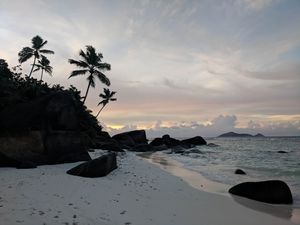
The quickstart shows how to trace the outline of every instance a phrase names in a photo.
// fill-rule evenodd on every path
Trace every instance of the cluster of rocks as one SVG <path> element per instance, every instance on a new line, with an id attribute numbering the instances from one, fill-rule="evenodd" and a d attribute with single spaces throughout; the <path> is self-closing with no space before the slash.
<path id="1" fill-rule="evenodd" d="M 164 135 L 160 138 L 156 138 L 149 143 L 147 139 L 145 130 L 133 130 L 135 131 L 126 132 L 118 134 L 112 137 L 113 138 L 107 137 L 103 138 L 96 143 L 95 147 L 98 148 L 105 149 L 113 151 L 122 151 L 123 148 L 129 151 L 138 152 L 152 152 L 165 150 L 170 149 L 177 153 L 182 153 L 185 149 L 189 149 L 195 146 L 200 145 L 207 145 L 206 141 L 201 137 L 197 136 L 193 138 L 182 140 L 181 141 L 171 137 L 168 135 Z"/>
<path id="2" fill-rule="evenodd" d="M 117 164 L 116 153 L 126 150 L 136 152 L 149 152 L 160 151 L 169 149 L 171 153 L 201 153 L 200 149 L 192 149 L 194 146 L 207 145 L 206 141 L 199 136 L 183 140 L 179 140 L 166 135 L 156 138 L 149 143 L 144 130 L 137 130 L 118 134 L 112 137 L 106 132 L 100 132 L 96 138 L 92 141 L 92 146 L 87 143 L 85 135 L 80 129 L 80 120 L 73 96 L 63 93 L 56 93 L 26 103 L 22 103 L 8 107 L 0 111 L 0 167 L 33 168 L 45 164 L 52 164 L 87 161 L 67 171 L 68 174 L 85 177 L 98 177 L 105 176 L 112 171 L 117 168 Z M 268 203 L 291 204 L 293 201 L 289 187 L 283 181 L 264 181 L 262 182 L 248 182 L 239 184 L 231 188 L 229 193 Z M 90 148 L 112 151 L 96 159 L 92 160 L 87 151 Z M 244 171 L 237 169 L 234 173 L 246 175 Z M 217 145 L 210 144 L 211 148 Z M 280 150 L 279 153 L 287 153 Z"/>

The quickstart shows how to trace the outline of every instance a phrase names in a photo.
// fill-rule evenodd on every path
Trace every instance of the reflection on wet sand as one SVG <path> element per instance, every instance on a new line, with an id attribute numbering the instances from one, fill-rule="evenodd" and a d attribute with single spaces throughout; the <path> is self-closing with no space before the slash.
<path id="1" fill-rule="evenodd" d="M 139 155 L 151 163 L 157 165 L 161 168 L 170 173 L 181 178 L 190 185 L 195 188 L 204 191 L 212 193 L 220 194 L 229 196 L 228 191 L 230 186 L 212 181 L 208 180 L 200 174 L 196 172 L 183 168 L 183 165 L 176 161 L 169 158 L 165 155 L 161 153 L 141 153 Z M 300 209 L 287 205 L 275 205 L 264 203 L 259 202 L 245 198 L 233 195 L 230 195 L 236 202 L 248 208 L 282 218 L 288 219 L 297 224 L 300 224 Z"/>
<path id="2" fill-rule="evenodd" d="M 159 153 L 143 153 L 138 155 L 142 157 L 151 163 L 158 165 L 159 167 L 172 174 L 181 178 L 186 182 L 193 187 L 197 189 L 219 194 L 224 194 L 228 195 L 227 190 L 230 187 L 224 184 L 215 182 L 207 179 L 200 174 L 198 173 L 184 168 L 183 165 L 176 161 L 169 158 L 163 154 Z"/>

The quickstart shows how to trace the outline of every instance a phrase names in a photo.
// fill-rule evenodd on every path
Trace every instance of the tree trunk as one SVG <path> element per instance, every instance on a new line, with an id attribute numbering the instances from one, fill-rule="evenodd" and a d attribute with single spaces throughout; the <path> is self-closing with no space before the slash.
<path id="1" fill-rule="evenodd" d="M 84 99 L 83 104 L 84 104 L 88 94 L 91 83 L 91 81 L 89 81 L 89 82 L 86 93 Z"/>
<path id="2" fill-rule="evenodd" d="M 40 81 L 42 81 L 43 77 L 43 72 L 44 70 L 42 68 L 41 72 L 41 76 Z"/>
<path id="3" fill-rule="evenodd" d="M 29 77 L 30 78 L 34 68 L 36 60 L 36 56 L 34 56 L 34 61 L 30 72 Z"/>
<path id="4" fill-rule="evenodd" d="M 103 104 L 103 105 L 97 114 L 96 117 L 97 118 L 102 110 L 106 105 L 107 104 Z"/>

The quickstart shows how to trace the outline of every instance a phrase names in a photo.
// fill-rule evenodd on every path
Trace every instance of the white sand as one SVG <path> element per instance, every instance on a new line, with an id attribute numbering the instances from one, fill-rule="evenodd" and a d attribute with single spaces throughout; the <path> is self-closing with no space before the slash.
<path id="1" fill-rule="evenodd" d="M 30 225 L 41 224 L 62 224 L 137 225 L 197 225 L 201 224 L 206 225 L 286 225 L 294 224 L 288 220 L 283 219 L 242 206 L 229 197 L 200 191 L 192 187 L 180 178 L 171 175 L 167 172 L 129 152 L 126 156 L 118 158 L 119 168 L 104 178 L 83 178 L 69 175 L 64 172 L 80 163 L 46 166 L 42 166 L 36 169 L 22 170 L 11 168 L 0 168 L 0 225 L 23 224 Z"/>

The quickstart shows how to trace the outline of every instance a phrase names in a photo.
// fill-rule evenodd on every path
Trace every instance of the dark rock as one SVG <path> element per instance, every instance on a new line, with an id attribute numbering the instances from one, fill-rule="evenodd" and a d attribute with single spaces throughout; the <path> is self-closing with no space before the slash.
<path id="1" fill-rule="evenodd" d="M 166 146 L 163 139 L 161 138 L 157 138 L 153 139 L 150 143 L 150 145 L 155 146 L 160 146 L 165 145 Z"/>
<path id="2" fill-rule="evenodd" d="M 181 144 L 181 142 L 179 140 L 172 138 L 168 135 L 163 135 L 162 138 L 155 138 L 150 144 L 150 145 L 155 146 L 166 145 L 168 148 L 177 146 Z"/>
<path id="3" fill-rule="evenodd" d="M 106 142 L 100 142 L 96 143 L 96 144 L 94 148 L 99 149 L 112 151 L 117 152 L 124 152 L 124 151 L 120 146 L 118 143 L 110 142 L 104 143 Z"/>
<path id="4" fill-rule="evenodd" d="M 201 137 L 199 136 L 197 136 L 192 138 L 186 139 L 181 141 L 182 144 L 193 145 L 205 145 L 207 144 L 205 140 Z"/>
<path id="5" fill-rule="evenodd" d="M 117 168 L 117 164 L 116 155 L 115 153 L 109 153 L 104 155 L 103 155 L 98 158 L 89 161 L 81 164 L 67 171 L 68 174 L 77 176 L 94 178 L 95 177 L 101 177 L 105 176 L 115 169 Z"/>
<path id="6" fill-rule="evenodd" d="M 239 169 L 236 169 L 235 172 L 235 174 L 241 175 L 245 175 L 246 174 L 243 170 Z"/>
<path id="7" fill-rule="evenodd" d="M 190 153 L 203 154 L 203 152 L 198 149 L 188 149 L 190 150 L 186 150 L 185 153 L 189 154 Z"/>
<path id="8" fill-rule="evenodd" d="M 112 138 L 122 145 L 130 147 L 132 147 L 136 145 L 143 144 L 148 144 L 148 140 L 146 139 L 146 135 L 145 130 L 136 130 L 134 131 L 126 132 L 115 135 Z"/>
<path id="9" fill-rule="evenodd" d="M 166 145 L 162 144 L 164 145 L 154 146 L 150 145 L 152 146 L 154 151 L 163 151 L 169 149 Z"/>
<path id="10" fill-rule="evenodd" d="M 0 167 L 16 167 L 18 166 L 20 162 L 16 160 L 11 158 L 0 152 Z"/>
<path id="11" fill-rule="evenodd" d="M 280 150 L 281 151 L 277 151 L 277 153 L 288 153 L 288 152 Z"/>
<path id="12" fill-rule="evenodd" d="M 219 147 L 219 145 L 212 143 L 208 143 L 207 146 L 210 147 Z"/>
<path id="13" fill-rule="evenodd" d="M 274 204 L 292 204 L 293 202 L 293 198 L 290 190 L 288 186 L 285 182 L 278 180 L 268 180 L 270 181 L 252 182 L 247 182 L 239 184 L 229 189 L 229 193 L 240 196 L 259 201 Z"/>
<path id="14" fill-rule="evenodd" d="M 254 135 L 254 137 L 266 137 L 262 134 L 260 133 L 256 133 L 258 134 Z"/>
<path id="15" fill-rule="evenodd" d="M 130 151 L 139 152 L 147 152 L 154 151 L 154 147 L 152 145 L 148 144 L 139 144 L 141 145 L 137 145 L 131 148 Z"/>
<path id="16" fill-rule="evenodd" d="M 37 165 L 35 163 L 28 161 L 24 161 L 20 163 L 19 162 L 18 166 L 15 167 L 18 169 L 28 169 L 37 168 Z"/>
<path id="17" fill-rule="evenodd" d="M 60 93 L 50 94 L 25 103 L 21 103 L 7 107 L 0 112 L 0 152 L 13 159 L 21 162 L 28 161 L 38 165 L 82 161 L 90 159 L 86 149 L 85 140 L 83 134 L 80 130 L 80 113 L 76 104 L 75 100 L 72 95 L 64 92 L 58 92 Z"/>
<path id="18" fill-rule="evenodd" d="M 171 148 L 171 153 L 180 154 L 180 153 L 184 153 L 185 152 L 185 148 L 179 145 L 177 146 L 175 146 Z"/>

